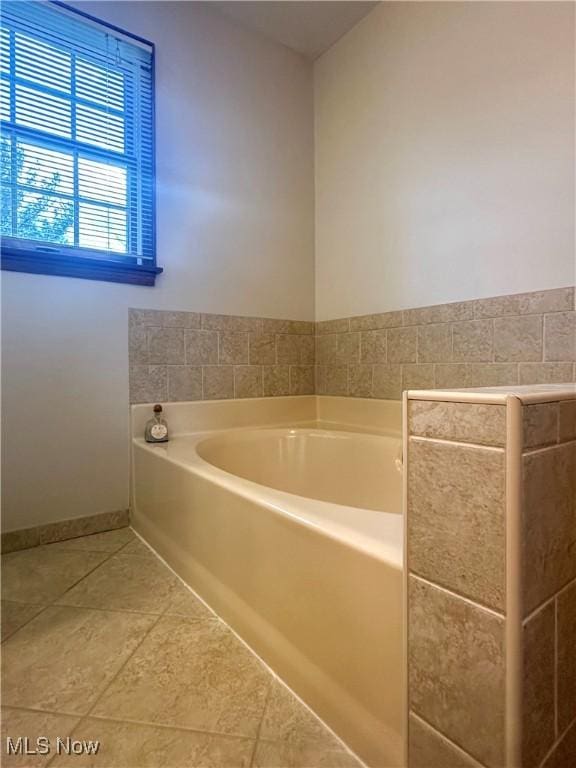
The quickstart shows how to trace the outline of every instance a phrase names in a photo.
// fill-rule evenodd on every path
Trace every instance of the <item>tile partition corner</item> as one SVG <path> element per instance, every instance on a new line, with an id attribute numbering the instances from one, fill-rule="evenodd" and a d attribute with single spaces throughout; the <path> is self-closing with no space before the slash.
<path id="1" fill-rule="evenodd" d="M 559 385 L 450 391 L 410 392 L 404 394 L 404 446 L 406 461 L 404 484 L 405 534 L 405 610 L 407 631 L 405 656 L 408 696 L 405 709 L 407 766 L 436 765 L 439 755 L 452 755 L 458 764 L 498 768 L 569 766 L 563 761 L 576 724 L 576 664 L 566 648 L 576 646 L 576 563 L 560 555 L 576 549 L 576 387 Z M 444 498 L 452 494 L 451 473 L 460 474 L 461 458 L 469 454 L 471 444 L 478 449 L 505 452 L 505 503 L 501 507 L 495 499 L 485 498 L 482 515 L 501 517 L 505 536 L 487 542 L 481 533 L 479 548 L 502 548 L 504 557 L 505 602 L 486 606 L 485 595 L 491 581 L 476 568 L 473 583 L 466 579 L 478 558 L 467 539 L 461 537 L 460 523 L 451 517 Z M 425 492 L 412 478 L 428 470 L 421 452 L 413 450 L 414 441 L 451 446 L 450 469 L 442 481 L 445 492 L 427 495 L 439 529 L 456 526 L 454 541 L 460 540 L 463 551 L 452 555 L 459 563 L 454 572 L 425 552 L 434 542 L 420 531 L 414 539 L 413 513 L 419 502 L 411 497 Z M 525 508 L 540 486 L 554 489 L 546 515 L 527 516 Z M 494 682 L 504 670 L 502 687 L 483 698 L 483 686 L 474 681 L 477 669 Z M 426 608 L 430 621 L 416 621 L 423 608 L 413 587 L 419 583 L 429 596 Z M 526 547 L 534 540 L 543 542 L 541 554 L 559 551 L 560 556 L 541 558 Z M 537 596 L 531 586 L 534 572 L 547 575 Z M 502 653 L 498 655 L 496 625 L 487 629 L 494 620 L 503 627 Z M 455 699 L 464 710 L 464 719 L 453 716 Z M 459 670 L 458 657 L 466 656 L 466 674 Z M 443 606 L 435 617 L 433 605 Z M 438 631 L 429 631 L 435 620 Z M 495 747 L 501 740 L 502 752 Z"/>

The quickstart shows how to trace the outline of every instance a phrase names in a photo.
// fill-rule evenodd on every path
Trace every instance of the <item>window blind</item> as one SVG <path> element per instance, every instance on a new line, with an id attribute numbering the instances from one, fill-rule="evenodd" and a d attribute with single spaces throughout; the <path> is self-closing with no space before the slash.
<path id="1" fill-rule="evenodd" d="M 40 0 L 4 1 L 1 10 L 1 54 L 0 81 L 2 205 L 1 232 L 4 240 L 18 240 L 40 253 L 59 253 L 128 262 L 138 265 L 155 264 L 154 203 L 153 46 L 56 3 Z"/>

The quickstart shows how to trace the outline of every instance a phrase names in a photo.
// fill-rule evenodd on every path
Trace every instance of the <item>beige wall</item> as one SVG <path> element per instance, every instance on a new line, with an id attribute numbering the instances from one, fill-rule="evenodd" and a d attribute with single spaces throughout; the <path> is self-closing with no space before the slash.
<path id="1" fill-rule="evenodd" d="M 574 4 L 549 2 L 519 3 L 384 3 L 377 8 L 315 63 L 316 179 L 316 312 L 318 320 L 528 291 L 574 285 Z"/>
<path id="2" fill-rule="evenodd" d="M 84 9 L 157 43 L 157 105 L 158 263 L 166 269 L 156 288 L 134 287 L 64 278 L 2 272 L 3 314 L 3 457 L 4 463 L 3 528 L 7 530 L 128 506 L 128 307 L 164 308 L 313 320 L 313 182 L 312 79 L 310 65 L 294 53 L 245 30 L 211 10 L 194 3 L 105 3 L 80 3 Z"/>

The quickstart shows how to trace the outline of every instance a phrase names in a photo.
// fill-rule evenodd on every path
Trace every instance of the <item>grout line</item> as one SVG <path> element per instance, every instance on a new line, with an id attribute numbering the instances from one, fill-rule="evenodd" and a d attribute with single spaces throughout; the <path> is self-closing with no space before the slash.
<path id="1" fill-rule="evenodd" d="M 558 603 L 557 596 L 555 596 L 554 601 L 554 706 L 554 728 L 555 738 L 558 739 L 559 733 L 559 701 L 558 694 L 559 690 L 558 686 L 559 682 L 558 677 L 558 668 L 559 664 L 558 653 Z"/>
<path id="2" fill-rule="evenodd" d="M 576 716 L 558 737 L 554 742 L 548 751 L 539 765 L 539 768 L 544 768 L 545 764 L 547 763 L 548 759 L 553 753 L 561 744 L 567 735 L 571 728 L 576 727 Z"/>
<path id="3" fill-rule="evenodd" d="M 558 597 L 565 591 L 573 586 L 576 582 L 576 577 L 573 577 L 561 587 L 551 596 L 547 598 L 533 609 L 523 620 L 524 624 L 528 623 L 536 614 L 546 607 L 550 603 Z"/>
<path id="4" fill-rule="evenodd" d="M 413 569 L 409 571 L 408 575 L 419 581 L 440 591 L 464 602 L 472 607 L 486 612 L 499 619 L 504 620 L 506 619 L 506 615 L 482 603 L 475 601 L 459 592 L 447 588 L 420 575 Z"/>
<path id="5" fill-rule="evenodd" d="M 267 709 L 271 697 L 272 689 L 272 680 L 269 680 L 268 687 L 265 698 L 261 716 L 256 733 L 249 765 L 250 765 L 250 768 L 254 768 L 254 763 L 262 729 L 263 724 Z"/>
<path id="6" fill-rule="evenodd" d="M 416 712 L 415 710 L 411 709 L 410 712 L 413 717 L 421 722 L 432 731 L 436 733 L 445 741 L 468 758 L 473 760 L 475 764 L 479 768 L 483 768 L 483 766 L 467 751 L 459 744 L 434 725 L 433 725 L 421 715 Z"/>
<path id="7" fill-rule="evenodd" d="M 408 438 L 412 441 L 424 443 L 436 443 L 453 446 L 487 450 L 487 451 L 501 453 L 505 453 L 505 446 L 499 446 L 489 445 L 452 440 L 441 438 L 410 434 Z"/>

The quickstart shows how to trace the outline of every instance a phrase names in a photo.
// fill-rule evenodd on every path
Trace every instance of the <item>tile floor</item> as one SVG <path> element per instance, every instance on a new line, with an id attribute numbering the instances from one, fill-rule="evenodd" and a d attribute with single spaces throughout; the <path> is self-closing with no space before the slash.
<path id="1" fill-rule="evenodd" d="M 360 764 L 285 687 L 272 677 L 264 666 L 165 566 L 127 527 L 2 556 L 2 734 L 1 765 L 8 767 L 60 766 L 117 768 L 360 768 Z M 31 747 L 39 735 L 51 738 L 52 752 L 47 755 L 7 755 L 7 737 L 29 736 Z M 56 737 L 101 741 L 97 755 L 54 755 Z"/>

